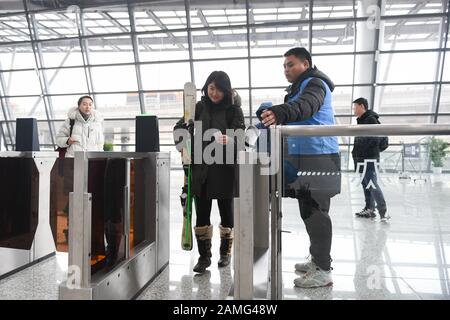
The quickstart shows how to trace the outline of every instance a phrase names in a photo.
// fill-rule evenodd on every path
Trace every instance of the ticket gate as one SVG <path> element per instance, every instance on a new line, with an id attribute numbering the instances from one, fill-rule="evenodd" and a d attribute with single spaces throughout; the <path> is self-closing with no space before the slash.
<path id="1" fill-rule="evenodd" d="M 50 191 L 50 172 L 57 157 L 57 152 L 28 152 L 6 151 L 0 153 L 0 275 L 0 279 L 9 275 L 55 254 L 55 246 L 50 225 L 49 209 Z"/>
<path id="2" fill-rule="evenodd" d="M 73 191 L 70 195 L 69 208 L 68 248 L 69 258 L 67 281 L 61 284 L 59 290 L 59 299 L 130 299 L 138 295 L 145 286 L 169 264 L 169 207 L 170 155 L 166 152 L 76 152 L 74 162 L 74 184 Z"/>

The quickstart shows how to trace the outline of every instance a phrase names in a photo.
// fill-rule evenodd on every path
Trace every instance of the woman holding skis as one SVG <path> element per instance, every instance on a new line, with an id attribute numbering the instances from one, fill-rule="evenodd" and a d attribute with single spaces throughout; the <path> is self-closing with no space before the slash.
<path id="1" fill-rule="evenodd" d="M 219 227 L 221 240 L 220 247 L 220 259 L 218 263 L 218 267 L 224 267 L 230 264 L 234 224 L 233 199 L 237 191 L 236 152 L 236 141 L 231 137 L 227 136 L 226 131 L 232 129 L 245 129 L 244 118 L 239 95 L 232 89 L 230 79 L 224 71 L 214 71 L 208 77 L 201 91 L 202 95 L 201 100 L 197 102 L 195 112 L 195 121 L 202 121 L 202 132 L 195 132 L 195 135 L 202 134 L 202 150 L 194 150 L 194 154 L 201 151 L 202 157 L 202 162 L 193 164 L 192 170 L 191 191 L 194 197 L 196 212 L 196 225 L 194 229 L 200 256 L 193 270 L 199 273 L 204 273 L 211 264 L 211 242 L 213 230 L 210 219 L 212 200 L 217 199 L 221 221 Z M 223 156 L 218 156 L 213 163 L 206 161 L 203 156 L 206 147 L 217 150 L 217 146 L 209 146 L 214 143 L 219 144 L 223 151 Z M 203 141 L 204 133 L 208 130 L 214 130 L 213 137 L 207 141 Z M 226 163 L 226 152 L 230 152 L 231 149 L 234 154 L 232 163 Z M 183 117 L 175 126 L 173 130 L 185 127 Z M 183 144 L 176 141 L 177 149 L 181 151 Z M 214 159 L 215 155 L 213 151 L 211 155 Z"/>

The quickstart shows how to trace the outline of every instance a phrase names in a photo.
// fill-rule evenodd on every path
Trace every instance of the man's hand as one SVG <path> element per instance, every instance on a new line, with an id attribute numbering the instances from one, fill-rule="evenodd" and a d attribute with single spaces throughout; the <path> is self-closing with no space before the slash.
<path id="1" fill-rule="evenodd" d="M 267 127 L 271 126 L 270 125 L 278 123 L 275 115 L 271 110 L 266 110 L 261 114 L 262 122 L 266 128 Z"/>

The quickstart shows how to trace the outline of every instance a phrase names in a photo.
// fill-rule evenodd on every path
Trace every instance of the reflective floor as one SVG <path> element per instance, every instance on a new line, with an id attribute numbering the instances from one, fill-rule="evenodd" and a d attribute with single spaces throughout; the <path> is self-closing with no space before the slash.
<path id="1" fill-rule="evenodd" d="M 357 177 L 346 173 L 343 177 L 342 193 L 332 199 L 331 217 L 333 222 L 333 241 L 332 250 L 334 287 L 313 289 L 301 289 L 293 287 L 293 280 L 298 276 L 294 270 L 294 264 L 303 260 L 308 256 L 308 237 L 299 215 L 296 200 L 287 199 L 283 201 L 283 249 L 282 265 L 283 275 L 283 299 L 450 299 L 450 174 L 439 177 L 427 176 L 427 181 L 399 180 L 397 175 L 384 175 L 381 185 L 388 204 L 388 212 L 392 218 L 388 224 L 381 223 L 378 217 L 374 220 L 354 217 L 354 213 L 363 208 L 363 194 Z M 170 265 L 137 297 L 140 299 L 232 299 L 233 270 L 229 267 L 222 269 L 217 268 L 219 242 L 217 205 L 213 205 L 212 221 L 215 226 L 213 242 L 213 263 L 208 273 L 196 277 L 192 271 L 197 258 L 196 246 L 192 252 L 182 251 L 180 243 L 181 231 L 181 209 L 178 198 L 182 182 L 182 171 L 172 171 L 171 190 L 171 240 Z M 57 255 L 0 281 L 0 299 L 58 299 L 58 283 L 64 281 L 67 268 L 67 257 L 64 253 Z"/>

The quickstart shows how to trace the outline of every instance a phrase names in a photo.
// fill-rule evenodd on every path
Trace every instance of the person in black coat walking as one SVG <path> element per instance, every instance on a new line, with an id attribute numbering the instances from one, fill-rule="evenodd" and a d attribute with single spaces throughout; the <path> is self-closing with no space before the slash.
<path id="1" fill-rule="evenodd" d="M 380 137 L 355 137 L 352 153 L 355 167 L 355 171 L 359 169 L 359 173 L 365 173 L 361 183 L 363 188 L 366 203 L 364 209 L 354 215 L 358 217 L 375 218 L 375 202 L 382 222 L 386 222 L 389 217 L 386 213 L 387 209 L 383 193 L 377 181 L 375 164 L 380 160 Z M 368 109 L 368 103 L 366 99 L 361 97 L 353 101 L 354 112 L 357 117 L 357 124 L 380 124 L 377 113 Z"/>
<path id="2" fill-rule="evenodd" d="M 200 256 L 196 265 L 193 270 L 199 273 L 204 273 L 211 263 L 211 241 L 213 230 L 210 220 L 211 207 L 213 198 L 217 200 L 221 219 L 221 223 L 219 227 L 221 240 L 219 267 L 225 267 L 230 263 L 234 224 L 233 199 L 237 192 L 237 179 L 236 156 L 238 143 L 236 139 L 225 134 L 230 130 L 245 129 L 244 118 L 239 95 L 232 89 L 230 79 L 224 71 L 214 71 L 208 77 L 203 87 L 201 100 L 196 104 L 195 121 L 200 121 L 202 125 L 201 133 L 196 129 L 194 140 L 198 141 L 198 135 L 202 135 L 202 150 L 195 150 L 196 143 L 194 141 L 191 192 L 194 196 L 194 200 L 196 211 L 196 225 L 194 229 Z M 211 144 L 220 144 L 223 151 L 223 157 L 217 155 L 212 163 L 203 157 L 206 148 L 217 150 L 218 145 Z M 231 149 L 235 153 L 230 164 L 226 160 L 226 155 Z M 181 118 L 173 129 L 183 128 L 185 119 Z M 213 138 L 204 140 L 206 131 L 214 132 Z M 201 163 L 197 163 L 195 156 L 199 151 L 202 155 Z M 183 144 L 179 141 L 175 141 L 178 150 L 181 151 Z M 214 159 L 214 150 L 211 154 Z"/>

